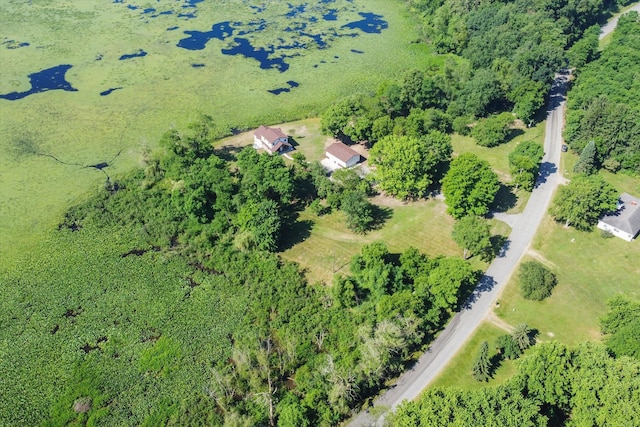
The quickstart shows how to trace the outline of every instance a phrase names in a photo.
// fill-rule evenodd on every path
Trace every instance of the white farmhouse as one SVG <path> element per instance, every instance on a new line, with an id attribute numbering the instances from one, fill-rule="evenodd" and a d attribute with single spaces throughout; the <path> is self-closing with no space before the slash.
<path id="1" fill-rule="evenodd" d="M 254 132 L 254 149 L 265 149 L 269 154 L 278 153 L 282 153 L 290 150 L 294 147 L 288 142 L 288 136 L 283 132 L 281 128 L 272 128 L 262 125 Z"/>
<path id="2" fill-rule="evenodd" d="M 640 199 L 623 192 L 619 199 L 617 210 L 602 217 L 597 224 L 598 228 L 609 232 L 618 237 L 630 242 L 637 236 L 640 231 Z"/>
<path id="3" fill-rule="evenodd" d="M 336 142 L 327 147 L 325 155 L 331 164 L 336 168 L 347 168 L 356 165 L 360 160 L 360 155 L 355 151 L 346 145 L 340 142 Z"/>

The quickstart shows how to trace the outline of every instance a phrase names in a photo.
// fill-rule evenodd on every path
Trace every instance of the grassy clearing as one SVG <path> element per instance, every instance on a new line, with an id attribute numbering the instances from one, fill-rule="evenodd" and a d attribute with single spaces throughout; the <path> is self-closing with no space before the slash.
<path id="1" fill-rule="evenodd" d="M 331 138 L 322 134 L 320 130 L 320 117 L 301 120 L 274 125 L 280 127 L 289 137 L 295 147 L 295 151 L 305 155 L 308 161 L 320 161 L 324 156 L 324 149 L 331 139 Z M 254 129 L 231 137 L 222 139 L 214 144 L 218 149 L 225 150 L 232 150 L 241 147 L 251 146 L 253 143 L 253 135 Z"/>
<path id="2" fill-rule="evenodd" d="M 495 371 L 492 379 L 487 383 L 479 382 L 474 379 L 471 374 L 472 367 L 481 345 L 482 341 L 489 341 L 490 355 L 495 354 L 494 345 L 496 338 L 509 332 L 489 322 L 485 322 L 480 326 L 469 340 L 451 361 L 442 374 L 437 377 L 429 387 L 444 387 L 455 386 L 465 390 L 470 390 L 482 388 L 488 385 L 496 385 L 502 383 L 516 371 L 514 361 L 506 360 L 502 362 L 499 368 Z"/>
<path id="3" fill-rule="evenodd" d="M 558 283 L 551 297 L 544 301 L 538 302 L 524 300 L 519 294 L 516 278 L 512 279 L 500 299 L 500 307 L 495 310 L 498 316 L 511 324 L 526 323 L 539 330 L 541 339 L 556 339 L 569 344 L 600 337 L 598 318 L 606 311 L 606 301 L 614 295 L 620 293 L 636 298 L 640 298 L 640 290 L 638 286 L 640 275 L 640 246 L 637 241 L 629 243 L 618 238 L 603 238 L 599 230 L 583 232 L 565 228 L 546 217 L 537 235 L 533 247 L 552 267 L 558 278 Z"/>
<path id="4" fill-rule="evenodd" d="M 153 148 L 162 133 L 173 126 L 180 129 L 203 113 L 211 115 L 222 126 L 248 128 L 258 123 L 276 123 L 317 114 L 335 99 L 356 92 L 373 91 L 380 81 L 435 60 L 423 45 L 413 43 L 415 26 L 397 3 L 378 0 L 339 1 L 330 5 L 345 11 L 336 22 L 320 22 L 324 31 L 330 23 L 337 27 L 360 18 L 357 11 L 374 12 L 383 16 L 390 26 L 381 33 L 335 38 L 324 50 L 312 46 L 301 55 L 286 59 L 291 68 L 282 73 L 275 69 L 262 70 L 256 60 L 220 54 L 227 45 L 219 40 L 211 40 L 205 49 L 192 51 L 175 47 L 188 30 L 208 31 L 214 23 L 231 20 L 247 22 L 257 18 L 244 1 L 198 2 L 196 19 L 178 18 L 177 13 L 182 11 L 180 2 L 131 2 L 123 3 L 90 1 L 72 3 L 8 1 L 0 2 L 0 26 L 3 38 L 31 44 L 17 49 L 0 46 L 0 94 L 29 90 L 28 74 L 60 64 L 73 64 L 65 77 L 78 92 L 52 91 L 32 95 L 17 101 L 0 100 L 0 151 L 9 154 L 0 156 L 0 241 L 0 257 L 3 261 L 25 251 L 55 224 L 67 205 L 79 196 L 103 183 L 106 176 L 96 170 L 61 164 L 47 157 L 30 155 L 29 147 L 69 163 L 88 165 L 110 160 L 121 152 L 106 170 L 112 177 L 140 164 L 140 154 L 148 147 Z M 283 16 L 289 6 L 275 3 L 260 15 L 275 32 L 252 33 L 253 42 L 267 44 L 283 34 L 282 29 L 292 21 Z M 175 14 L 153 17 L 140 11 L 151 6 L 158 10 L 173 9 Z M 299 86 L 277 96 L 267 91 L 286 86 L 288 81 L 296 81 Z M 134 53 L 140 49 L 146 51 L 148 56 L 119 61 L 121 55 Z M 113 87 L 123 87 L 106 96 L 99 96 L 100 92 Z M 127 5 L 142 7 L 137 10 L 128 10 Z M 196 69 L 190 64 L 205 64 Z"/>
<path id="5" fill-rule="evenodd" d="M 545 122 L 542 122 L 531 128 L 525 128 L 520 134 L 516 136 L 507 143 L 491 148 L 479 146 L 472 137 L 454 134 L 452 140 L 454 151 L 456 153 L 463 153 L 470 152 L 475 154 L 481 159 L 487 161 L 498 174 L 502 182 L 509 183 L 511 179 L 508 160 L 508 156 L 514 149 L 521 142 L 534 140 L 542 144 L 545 126 Z"/>
<path id="6" fill-rule="evenodd" d="M 454 220 L 450 216 L 445 214 L 446 207 L 442 201 L 435 200 L 390 206 L 391 215 L 382 228 L 371 232 L 363 236 L 355 234 L 347 229 L 342 211 L 319 217 L 308 211 L 301 212 L 300 221 L 308 221 L 312 224 L 309 238 L 285 251 L 283 257 L 297 262 L 307 270 L 307 275 L 311 283 L 320 281 L 330 284 L 335 273 L 348 273 L 350 259 L 358 253 L 363 245 L 379 240 L 385 241 L 392 253 L 400 253 L 411 245 L 429 255 L 460 255 L 460 250 L 450 238 Z"/>

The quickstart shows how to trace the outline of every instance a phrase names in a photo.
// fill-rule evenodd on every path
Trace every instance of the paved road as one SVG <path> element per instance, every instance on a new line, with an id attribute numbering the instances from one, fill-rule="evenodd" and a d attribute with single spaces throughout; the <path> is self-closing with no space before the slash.
<path id="1" fill-rule="evenodd" d="M 606 24 L 601 28 L 600 39 L 602 39 L 611 32 L 614 30 L 616 26 L 618 21 L 619 16 L 617 16 L 613 18 Z M 640 13 L 640 3 L 637 3 L 629 8 L 625 13 L 631 11 L 636 11 Z"/>

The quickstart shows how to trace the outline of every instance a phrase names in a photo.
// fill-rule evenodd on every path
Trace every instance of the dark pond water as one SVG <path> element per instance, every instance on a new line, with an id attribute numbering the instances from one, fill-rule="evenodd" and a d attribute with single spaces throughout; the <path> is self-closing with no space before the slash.
<path id="1" fill-rule="evenodd" d="M 201 68 L 205 66 L 205 64 L 203 63 L 193 63 L 190 65 L 194 68 Z"/>
<path id="2" fill-rule="evenodd" d="M 8 49 L 16 49 L 24 47 L 30 46 L 30 43 L 26 42 L 19 42 L 15 40 L 7 40 L 1 43 L 1 44 L 5 46 Z"/>
<path id="3" fill-rule="evenodd" d="M 26 97 L 30 95 L 47 91 L 52 90 L 77 91 L 77 89 L 73 88 L 70 83 L 66 81 L 66 72 L 73 66 L 68 64 L 64 64 L 53 67 L 34 73 L 28 75 L 31 86 L 30 90 L 23 92 L 13 92 L 5 94 L 0 94 L 0 99 L 14 100 L 18 100 Z"/>
<path id="4" fill-rule="evenodd" d="M 359 15 L 363 17 L 364 19 L 346 24 L 340 28 L 358 29 L 366 33 L 381 33 L 381 31 L 388 28 L 388 22 L 382 19 L 383 17 L 382 15 L 378 15 L 373 13 L 359 12 Z"/>
<path id="5" fill-rule="evenodd" d="M 351 48 L 351 52 L 358 54 L 364 54 L 365 52 L 360 50 L 352 49 Z"/>
<path id="6" fill-rule="evenodd" d="M 290 92 L 292 88 L 298 87 L 299 83 L 295 81 L 291 80 L 286 82 L 289 87 L 284 87 L 273 89 L 267 91 L 275 95 L 279 95 L 282 93 Z"/>
<path id="7" fill-rule="evenodd" d="M 124 60 L 139 57 L 143 57 L 147 55 L 148 53 L 145 51 L 141 49 L 138 52 L 130 54 L 124 54 L 119 57 L 119 60 Z"/>
<path id="8" fill-rule="evenodd" d="M 226 55 L 239 55 L 257 60 L 260 64 L 260 69 L 272 69 L 274 68 L 282 72 L 286 71 L 290 65 L 286 63 L 284 57 L 270 57 L 271 52 L 270 52 L 263 48 L 255 48 L 248 39 L 237 37 L 233 39 L 236 45 L 226 49 L 222 49 L 221 52 Z"/>
<path id="9" fill-rule="evenodd" d="M 177 46 L 189 50 L 200 50 L 204 49 L 209 41 L 213 39 L 217 39 L 223 41 L 233 35 L 234 30 L 229 21 L 213 24 L 211 31 L 184 31 L 184 33 L 190 36 L 178 42 Z"/>
<path id="10" fill-rule="evenodd" d="M 100 92 L 100 96 L 106 96 L 117 90 L 122 89 L 122 87 L 114 87 L 116 88 L 111 88 L 102 92 Z"/>

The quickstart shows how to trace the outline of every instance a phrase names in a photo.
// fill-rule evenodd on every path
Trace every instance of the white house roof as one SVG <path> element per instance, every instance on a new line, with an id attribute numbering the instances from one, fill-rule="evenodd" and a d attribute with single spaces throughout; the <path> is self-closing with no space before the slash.
<path id="1" fill-rule="evenodd" d="M 282 130 L 281 128 L 272 128 L 262 125 L 254 132 L 255 137 L 267 139 L 266 140 L 271 143 L 280 138 L 286 138 L 287 136 Z"/>
<path id="2" fill-rule="evenodd" d="M 339 160 L 346 163 L 350 159 L 355 156 L 359 156 L 359 153 L 358 153 L 346 145 L 340 142 L 337 142 L 332 144 L 326 149 L 326 153 L 330 154 L 335 157 Z"/>
<path id="3" fill-rule="evenodd" d="M 614 212 L 605 215 L 600 221 L 627 233 L 633 236 L 637 235 L 640 231 L 640 199 L 637 198 L 627 193 L 622 193 L 619 199 L 619 208 Z"/>

